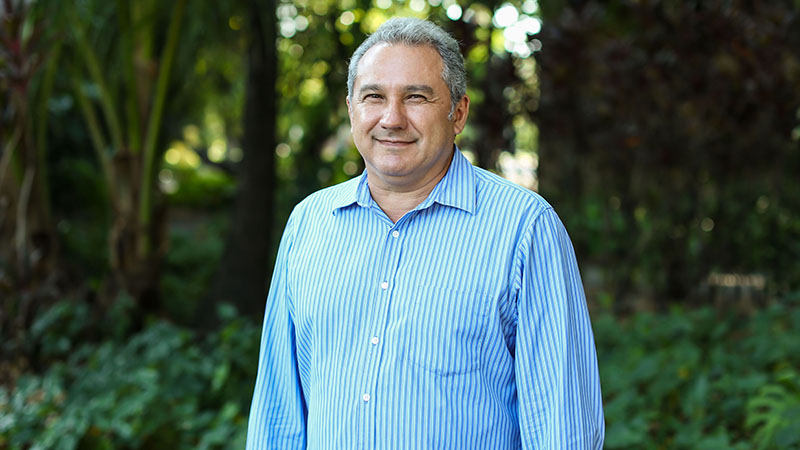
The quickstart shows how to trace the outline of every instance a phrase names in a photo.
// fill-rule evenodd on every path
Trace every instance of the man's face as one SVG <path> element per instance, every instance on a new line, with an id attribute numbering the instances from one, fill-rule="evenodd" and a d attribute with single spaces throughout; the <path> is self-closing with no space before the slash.
<path id="1" fill-rule="evenodd" d="M 348 109 L 354 141 L 365 162 L 371 184 L 380 183 L 383 188 L 417 188 L 445 172 L 450 160 L 455 136 L 462 131 L 468 114 L 469 100 L 466 96 L 459 102 L 451 119 L 449 115 L 451 103 L 449 90 L 442 77 L 443 61 L 433 47 L 379 44 L 369 49 L 359 62 L 352 97 L 348 102 Z"/>

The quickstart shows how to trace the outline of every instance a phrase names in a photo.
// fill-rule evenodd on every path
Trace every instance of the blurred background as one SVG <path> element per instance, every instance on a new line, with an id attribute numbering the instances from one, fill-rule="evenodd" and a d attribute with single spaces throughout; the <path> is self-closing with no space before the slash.
<path id="1" fill-rule="evenodd" d="M 389 17 L 399 15 L 431 18 L 459 39 L 466 59 L 472 105 L 468 126 L 457 142 L 472 162 L 543 194 L 559 212 L 576 246 L 595 330 L 607 422 L 607 448 L 800 448 L 800 1 L 578 0 L 297 0 L 163 1 L 149 0 L 0 0 L 0 449 L 206 449 L 243 448 L 257 360 L 264 301 L 280 234 L 293 205 L 311 192 L 360 174 L 364 166 L 350 138 L 345 103 L 347 60 L 359 43 Z"/>

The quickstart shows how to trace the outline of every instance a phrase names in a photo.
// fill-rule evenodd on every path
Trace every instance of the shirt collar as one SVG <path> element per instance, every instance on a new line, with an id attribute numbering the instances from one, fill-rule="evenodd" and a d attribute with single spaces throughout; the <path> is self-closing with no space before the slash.
<path id="1" fill-rule="evenodd" d="M 459 149 L 455 147 L 454 155 L 447 172 L 444 177 L 440 180 L 426 199 L 414 209 L 420 210 L 426 208 L 435 203 L 460 209 L 471 214 L 474 213 L 476 200 L 476 183 L 474 170 L 472 165 L 463 155 Z"/>
<path id="2" fill-rule="evenodd" d="M 414 209 L 419 210 L 424 209 L 435 203 L 461 209 L 471 214 L 475 211 L 476 193 L 476 180 L 473 166 L 456 146 L 452 160 L 445 176 L 440 180 L 426 199 Z M 370 207 L 373 201 L 369 192 L 366 169 L 359 177 L 352 179 L 345 183 L 340 192 L 333 201 L 332 211 L 335 215 L 339 210 L 355 203 L 363 207 Z"/>
<path id="3" fill-rule="evenodd" d="M 368 206 L 370 199 L 367 187 L 367 173 L 365 169 L 360 176 L 351 179 L 343 183 L 338 193 L 333 199 L 331 206 L 334 215 L 341 209 L 345 208 L 357 202 L 361 206 Z M 365 191 L 366 193 L 366 199 L 362 198 Z"/>

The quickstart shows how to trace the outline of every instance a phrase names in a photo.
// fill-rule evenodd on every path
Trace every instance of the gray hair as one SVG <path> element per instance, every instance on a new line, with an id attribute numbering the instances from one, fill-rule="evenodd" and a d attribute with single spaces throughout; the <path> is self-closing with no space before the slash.
<path id="1" fill-rule="evenodd" d="M 466 95 L 466 72 L 464 64 L 464 59 L 460 51 L 458 43 L 452 36 L 437 25 L 429 21 L 407 17 L 405 18 L 393 18 L 385 22 L 356 49 L 349 61 L 347 86 L 348 98 L 352 101 L 353 90 L 359 62 L 365 53 L 374 45 L 383 43 L 392 44 L 401 44 L 409 46 L 430 46 L 438 52 L 443 62 L 442 78 L 448 87 L 451 99 L 451 117 L 459 101 Z"/>

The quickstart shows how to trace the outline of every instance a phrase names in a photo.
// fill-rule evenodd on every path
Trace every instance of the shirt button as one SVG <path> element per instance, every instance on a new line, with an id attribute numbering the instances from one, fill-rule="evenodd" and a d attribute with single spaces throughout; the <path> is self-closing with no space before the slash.
<path id="1" fill-rule="evenodd" d="M 381 283 L 381 288 L 384 290 L 388 289 L 389 284 L 387 284 L 389 283 L 385 281 Z"/>
<path id="2" fill-rule="evenodd" d="M 365 402 L 368 402 L 370 399 L 370 395 L 368 393 L 364 393 L 362 396 L 362 400 Z"/>
<path id="3" fill-rule="evenodd" d="M 396 230 L 392 232 L 392 236 L 396 238 L 399 237 L 399 231 Z"/>
<path id="4" fill-rule="evenodd" d="M 371 342 L 373 345 L 377 345 L 379 342 L 379 338 L 376 336 L 375 336 L 371 338 Z"/>

